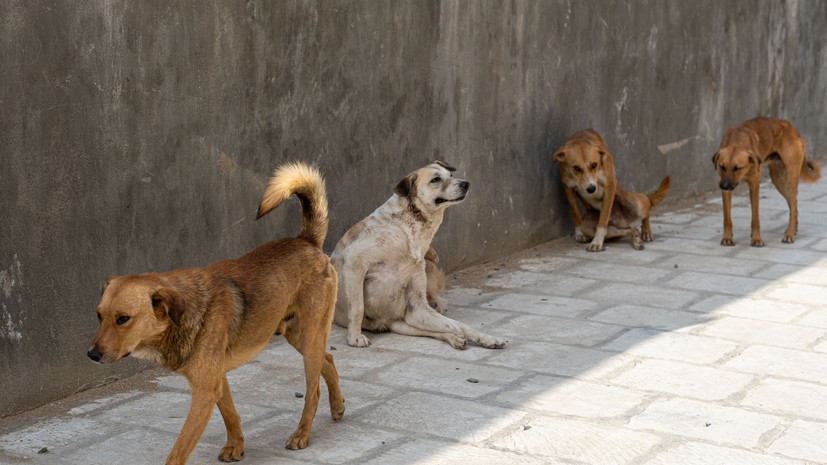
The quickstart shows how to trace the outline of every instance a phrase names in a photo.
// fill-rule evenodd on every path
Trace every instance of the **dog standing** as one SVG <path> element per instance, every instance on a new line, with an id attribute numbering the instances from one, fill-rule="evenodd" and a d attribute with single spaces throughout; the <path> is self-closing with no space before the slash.
<path id="1" fill-rule="evenodd" d="M 435 265 L 437 258 L 430 244 L 442 221 L 445 209 L 465 199 L 469 186 L 469 182 L 452 177 L 453 167 L 438 160 L 406 176 L 396 185 L 393 195 L 370 215 L 352 227 L 340 240 L 331 256 L 331 260 L 340 277 L 334 321 L 347 329 L 347 341 L 350 346 L 367 347 L 371 341 L 362 333 L 362 329 L 373 331 L 390 331 L 405 335 L 433 337 L 447 342 L 457 349 L 465 349 L 467 341 L 489 348 L 503 348 L 506 341 L 479 332 L 462 323 L 446 317 L 429 304 L 429 299 L 437 309 L 442 304 L 435 294 L 441 291 L 441 274 Z"/>
<path id="2" fill-rule="evenodd" d="M 593 128 L 577 132 L 562 145 L 553 155 L 552 160 L 559 163 L 559 169 L 572 220 L 575 227 L 575 239 L 582 243 L 591 241 L 586 250 L 593 252 L 602 251 L 604 239 L 631 236 L 633 247 L 639 250 L 644 248 L 641 239 L 648 242 L 654 240 L 649 220 L 650 209 L 662 201 L 670 186 L 670 179 L 667 175 L 655 192 L 644 194 L 625 191 L 618 186 L 612 157 L 602 137 Z M 583 205 L 585 211 L 582 218 L 577 203 L 578 197 Z M 634 226 L 640 221 L 642 232 Z"/>
<path id="3" fill-rule="evenodd" d="M 97 311 L 100 327 L 88 352 L 89 358 L 100 363 L 110 363 L 128 355 L 151 360 L 186 377 L 192 390 L 192 402 L 182 429 L 167 459 L 167 464 L 184 464 L 198 442 L 217 403 L 227 430 L 227 443 L 218 456 L 223 461 L 241 460 L 244 445 L 239 416 L 234 406 L 225 373 L 244 364 L 264 348 L 273 335 L 282 334 L 303 356 L 306 381 L 305 403 L 299 426 L 285 444 L 290 450 L 307 447 L 320 393 L 320 374 L 328 385 L 332 419 L 339 420 L 344 412 L 344 402 L 332 356 L 325 352 L 336 300 L 337 274 L 321 248 L 328 228 L 327 202 L 323 178 L 315 169 L 296 163 L 277 169 L 261 201 L 258 217 L 263 216 L 294 193 L 301 200 L 303 221 L 298 237 L 278 239 L 257 247 L 238 259 L 215 262 L 204 268 L 181 269 L 165 272 L 107 278 Z"/>
<path id="4" fill-rule="evenodd" d="M 765 246 L 760 234 L 759 209 L 759 185 L 763 166 L 768 164 L 771 182 L 786 200 L 789 210 L 789 221 L 782 243 L 793 243 L 797 232 L 798 221 L 797 198 L 799 179 L 803 179 L 807 183 L 816 182 L 821 176 L 821 168 L 817 162 L 805 158 L 805 148 L 803 140 L 794 127 L 787 120 L 761 117 L 757 117 L 728 128 L 724 134 L 719 149 L 711 158 L 720 178 L 719 186 L 722 191 L 724 229 L 721 245 L 730 246 L 734 245 L 731 216 L 731 205 L 732 191 L 742 180 L 746 180 L 749 190 L 751 209 L 751 245 L 758 247 Z"/>

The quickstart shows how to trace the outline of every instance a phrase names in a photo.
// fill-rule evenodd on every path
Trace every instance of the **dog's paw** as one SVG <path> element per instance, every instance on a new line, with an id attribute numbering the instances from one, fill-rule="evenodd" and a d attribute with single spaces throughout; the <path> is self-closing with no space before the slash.
<path id="1" fill-rule="evenodd" d="M 297 430 L 291 435 L 286 444 L 286 448 L 292 450 L 298 450 L 306 448 L 309 443 L 309 434 L 305 434 Z"/>
<path id="2" fill-rule="evenodd" d="M 592 238 L 581 233 L 582 234 L 576 234 L 575 236 L 575 240 L 580 243 L 585 243 L 590 242 Z"/>
<path id="3" fill-rule="evenodd" d="M 723 237 L 721 240 L 720 244 L 723 246 L 733 246 L 736 244 L 735 243 L 732 237 Z"/>
<path id="4" fill-rule="evenodd" d="M 635 228 L 633 229 L 632 240 L 632 244 L 634 249 L 638 250 L 642 250 L 644 249 L 644 245 L 642 241 L 641 240 L 641 233 Z"/>
<path id="5" fill-rule="evenodd" d="M 361 334 L 353 338 L 348 337 L 348 345 L 355 347 L 359 347 L 362 348 L 370 346 L 371 342 L 365 335 Z"/>
<path id="6" fill-rule="evenodd" d="M 508 341 L 498 338 L 489 336 L 480 341 L 480 345 L 485 348 L 492 349 L 500 349 L 504 348 Z"/>
<path id="7" fill-rule="evenodd" d="M 218 457 L 219 461 L 224 462 L 236 462 L 241 460 L 244 454 L 243 449 L 243 441 L 238 444 L 228 444 L 223 447 Z"/>
<path id="8" fill-rule="evenodd" d="M 645 242 L 651 242 L 654 240 L 653 233 L 650 231 L 642 231 L 641 234 L 641 239 Z"/>
<path id="9" fill-rule="evenodd" d="M 592 252 L 599 252 L 603 250 L 603 244 L 601 243 L 596 243 L 592 242 L 586 249 L 587 251 Z"/>
<path id="10" fill-rule="evenodd" d="M 794 243 L 795 240 L 794 236 L 786 235 L 785 236 L 782 240 L 783 243 L 788 243 L 786 244 Z"/>
<path id="11" fill-rule="evenodd" d="M 465 350 L 467 347 L 467 339 L 463 336 L 451 333 L 447 333 L 444 339 L 446 343 L 449 343 L 453 348 L 461 350 Z"/>
<path id="12" fill-rule="evenodd" d="M 441 314 L 444 314 L 447 309 L 447 306 L 444 300 L 440 298 L 436 298 L 436 299 L 432 301 L 428 301 L 429 306 Z"/>
<path id="13" fill-rule="evenodd" d="M 764 241 L 759 237 L 760 238 L 755 238 L 751 239 L 751 246 L 756 247 L 764 247 L 765 245 Z"/>

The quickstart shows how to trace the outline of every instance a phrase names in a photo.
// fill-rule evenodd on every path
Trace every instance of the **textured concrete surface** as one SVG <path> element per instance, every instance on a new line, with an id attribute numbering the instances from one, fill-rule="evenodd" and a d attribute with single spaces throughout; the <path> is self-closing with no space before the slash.
<path id="1" fill-rule="evenodd" d="M 295 201 L 256 223 L 255 209 L 272 168 L 285 161 L 301 160 L 317 164 L 327 176 L 332 221 L 325 248 L 329 253 L 341 234 L 388 198 L 394 185 L 407 173 L 437 158 L 453 163 L 472 186 L 467 202 L 449 213 L 435 243 L 444 266 L 454 271 L 568 234 L 569 220 L 551 153 L 573 132 L 592 126 L 603 134 L 612 152 L 624 189 L 652 190 L 666 173 L 672 175 L 672 198 L 696 195 L 715 188 L 710 159 L 726 126 L 760 114 L 791 119 L 814 156 L 824 159 L 827 141 L 827 2 L 760 0 L 746 2 L 634 0 L 397 1 L 347 0 L 224 1 L 2 0 L 0 4 L 0 346 L 0 418 L 137 371 L 139 365 L 127 363 L 95 371 L 81 357 L 96 329 L 95 306 L 105 277 L 201 265 L 237 255 L 275 237 L 296 234 L 299 210 Z M 676 289 L 666 300 L 692 296 L 692 289 Z"/>
<path id="2" fill-rule="evenodd" d="M 719 197 L 659 212 L 652 219 L 656 240 L 637 252 L 627 241 L 610 243 L 604 253 L 590 253 L 568 236 L 504 259 L 455 272 L 446 295 L 450 316 L 510 340 L 505 350 L 456 350 L 437 340 L 387 334 L 373 335 L 370 349 L 348 348 L 343 329 L 335 326 L 330 340 L 348 408 L 341 422 L 330 420 L 324 391 L 307 450 L 287 451 L 283 445 L 297 424 L 303 401 L 294 394 L 303 391 L 300 356 L 283 341 L 274 341 L 252 362 L 232 372 L 229 378 L 246 437 L 245 464 L 482 464 L 757 465 L 810 465 L 827 463 L 827 274 L 827 182 L 800 188 L 800 232 L 795 244 L 781 244 L 787 213 L 783 199 L 765 183 L 760 208 L 766 248 L 749 247 L 749 210 L 744 187 L 736 191 L 734 212 L 736 247 L 720 247 L 721 209 Z M 0 423 L 0 462 L 62 465 L 163 463 L 187 412 L 189 397 L 183 377 L 165 374 L 139 382 L 122 381 Z M 226 434 L 217 410 L 189 463 L 215 463 Z"/>

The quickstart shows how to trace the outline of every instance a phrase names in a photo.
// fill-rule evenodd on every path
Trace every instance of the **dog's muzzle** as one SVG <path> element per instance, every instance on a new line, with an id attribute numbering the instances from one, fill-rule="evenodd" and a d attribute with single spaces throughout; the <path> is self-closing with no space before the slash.
<path id="1" fill-rule="evenodd" d="M 100 363 L 103 356 L 103 354 L 95 347 L 93 347 L 88 350 L 87 355 L 89 358 L 95 362 Z"/>
<path id="2" fill-rule="evenodd" d="M 729 181 L 723 181 L 719 183 L 719 186 L 722 190 L 731 191 L 736 187 L 736 185 Z"/>
<path id="3" fill-rule="evenodd" d="M 591 184 L 586 188 L 587 193 L 592 194 L 596 191 L 596 186 L 597 185 Z"/>

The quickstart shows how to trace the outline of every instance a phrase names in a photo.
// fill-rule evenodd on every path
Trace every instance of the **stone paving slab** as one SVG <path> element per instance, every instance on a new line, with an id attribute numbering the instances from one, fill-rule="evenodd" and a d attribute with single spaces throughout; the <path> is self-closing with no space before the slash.
<path id="1" fill-rule="evenodd" d="M 285 450 L 284 444 L 297 425 L 303 404 L 304 381 L 300 356 L 283 340 L 274 340 L 252 362 L 228 374 L 246 438 L 244 464 L 442 464 L 667 465 L 682 464 L 809 465 L 827 463 L 827 181 L 800 187 L 800 231 L 795 244 L 781 244 L 786 221 L 785 204 L 768 183 L 761 190 L 763 248 L 749 247 L 749 207 L 745 194 L 736 192 L 734 214 L 736 247 L 720 247 L 721 209 L 719 195 L 683 208 L 656 210 L 652 222 L 657 239 L 636 252 L 627 241 L 609 242 L 603 253 L 586 253 L 585 246 L 565 237 L 506 258 L 452 273 L 444 297 L 449 304 L 448 316 L 510 341 L 504 350 L 489 350 L 474 346 L 459 352 L 439 340 L 371 333 L 372 346 L 363 350 L 347 346 L 344 330 L 334 325 L 329 343 L 340 377 L 347 410 L 342 421 L 332 421 L 324 384 L 309 447 L 300 451 Z M 0 464 L 162 464 L 186 416 L 190 397 L 185 379 L 165 373 L 141 384 L 125 380 L 75 396 L 27 414 L 0 419 Z M 226 436 L 217 410 L 188 463 L 215 463 Z"/>

